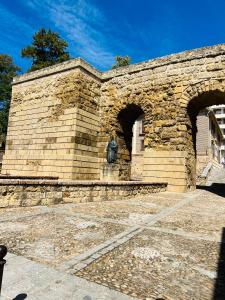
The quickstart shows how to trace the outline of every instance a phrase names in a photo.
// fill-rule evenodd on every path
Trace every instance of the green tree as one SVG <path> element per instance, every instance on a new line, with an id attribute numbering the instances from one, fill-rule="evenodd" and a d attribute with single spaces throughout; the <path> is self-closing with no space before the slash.
<path id="1" fill-rule="evenodd" d="M 32 71 L 36 70 L 56 64 L 70 59 L 69 53 L 65 51 L 68 46 L 67 42 L 60 37 L 58 33 L 52 32 L 49 28 L 49 30 L 42 28 L 33 35 L 33 39 L 32 44 L 21 50 L 21 54 L 23 58 L 24 57 L 32 59 L 32 67 L 27 71 Z"/>
<path id="2" fill-rule="evenodd" d="M 11 96 L 11 84 L 13 77 L 17 75 L 18 71 L 20 71 L 20 68 L 14 64 L 12 59 L 13 58 L 8 55 L 4 54 L 0 54 L 0 143 L 5 143 L 8 121 L 8 116 L 10 104 Z"/>
<path id="3" fill-rule="evenodd" d="M 116 62 L 115 63 L 112 67 L 112 69 L 114 69 L 120 67 L 126 66 L 130 64 L 131 58 L 128 56 L 116 56 L 115 59 Z"/>

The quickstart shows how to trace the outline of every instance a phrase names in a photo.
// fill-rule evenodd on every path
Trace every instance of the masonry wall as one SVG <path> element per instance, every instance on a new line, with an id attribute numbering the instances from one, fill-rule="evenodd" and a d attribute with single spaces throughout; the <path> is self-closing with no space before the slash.
<path id="1" fill-rule="evenodd" d="M 144 63 L 130 66 L 116 70 L 113 70 L 103 74 L 102 92 L 101 97 L 105 101 L 101 101 L 104 118 L 102 119 L 105 136 L 114 130 L 118 133 L 120 130 L 117 118 L 119 112 L 132 102 L 137 105 L 144 111 L 145 119 L 145 147 L 148 152 L 144 155 L 144 170 L 143 177 L 149 181 L 156 179 L 160 181 L 167 181 L 169 184 L 169 189 L 175 191 L 184 191 L 195 187 L 196 177 L 195 137 L 195 132 L 196 128 L 195 119 L 200 110 L 211 105 L 216 104 L 225 103 L 224 89 L 225 89 L 225 45 L 219 45 L 212 47 L 204 48 L 193 51 L 188 51 L 154 60 Z M 159 169 L 156 170 L 155 160 L 157 159 Z M 178 167 L 177 171 L 172 171 Z M 110 106 L 110 112 L 107 111 Z"/>
<path id="2" fill-rule="evenodd" d="M 51 180 L 14 180 L 0 179 L 0 207 L 12 207 L 25 206 L 46 205 L 50 205 L 62 203 L 74 203 L 100 201 L 110 201 L 128 198 L 133 198 L 136 196 L 144 196 L 153 193 L 166 191 L 167 185 L 166 183 L 128 182 L 117 182 L 112 183 L 102 182 L 78 181 L 70 182 Z"/>
<path id="3" fill-rule="evenodd" d="M 195 137 L 196 131 L 196 117 L 199 111 L 208 106 L 225 103 L 225 44 L 193 50 L 102 73 L 97 71 L 92 67 L 81 60 L 74 60 L 22 76 L 14 80 L 12 107 L 10 113 L 9 131 L 7 139 L 7 148 L 3 163 L 3 174 L 18 175 L 40 175 L 56 176 L 67 179 L 97 179 L 130 180 L 131 163 L 128 150 L 118 118 L 118 114 L 129 105 L 136 105 L 145 115 L 145 135 L 144 142 L 145 146 L 143 178 L 147 181 L 156 179 L 160 182 L 168 182 L 170 190 L 179 191 L 184 191 L 195 187 L 196 177 Z M 117 163 L 109 165 L 106 161 L 106 151 L 108 142 L 114 133 L 119 146 Z M 156 169 L 156 159 L 159 163 Z"/>
<path id="4" fill-rule="evenodd" d="M 12 175 L 45 177 L 46 176 L 56 177 L 66 179 L 99 179 L 98 153 L 97 140 L 99 128 L 98 91 L 99 81 L 78 69 L 60 73 L 13 85 L 13 89 L 5 156 L 3 161 L 2 174 Z"/>

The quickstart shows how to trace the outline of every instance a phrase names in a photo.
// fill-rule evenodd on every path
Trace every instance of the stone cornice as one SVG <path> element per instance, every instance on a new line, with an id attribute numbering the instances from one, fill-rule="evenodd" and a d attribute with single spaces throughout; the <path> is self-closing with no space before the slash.
<path id="1" fill-rule="evenodd" d="M 68 61 L 51 66 L 46 68 L 21 75 L 14 77 L 12 85 L 13 84 L 14 85 L 25 82 L 30 81 L 48 76 L 75 69 L 82 69 L 89 73 L 98 79 L 101 80 L 102 73 L 89 64 L 87 62 L 80 58 L 75 58 L 77 59 L 72 59 Z"/>

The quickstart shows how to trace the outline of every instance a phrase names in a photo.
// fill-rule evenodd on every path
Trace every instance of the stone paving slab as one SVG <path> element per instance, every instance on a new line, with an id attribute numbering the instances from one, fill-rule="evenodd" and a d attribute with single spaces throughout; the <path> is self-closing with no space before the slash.
<path id="1" fill-rule="evenodd" d="M 177 230 L 182 228 L 183 231 L 195 233 L 199 233 L 203 235 L 211 236 L 217 239 L 220 239 L 221 235 L 221 229 L 225 224 L 225 214 L 214 216 L 210 215 L 198 214 L 191 213 L 193 214 L 187 214 L 183 209 L 183 212 L 177 212 L 176 214 L 169 216 L 155 224 L 155 226 L 165 228 L 174 229 L 172 230 Z"/>
<path id="2" fill-rule="evenodd" d="M 63 273 L 41 264 L 29 260 L 23 257 L 9 254 L 6 258 L 7 262 L 5 266 L 5 270 L 4 274 L 1 300 L 6 300 L 13 299 L 22 294 L 26 294 L 27 295 L 26 299 L 31 300 L 35 300 L 39 299 L 44 300 L 52 300 L 50 299 L 59 300 L 65 299 L 82 300 L 130 300 L 135 299 L 108 288 L 85 280 L 81 278 Z"/>
<path id="3" fill-rule="evenodd" d="M 208 192 L 204 191 L 198 192 L 200 191 L 195 191 L 196 196 L 195 200 L 180 208 L 175 213 L 168 216 L 158 221 L 154 226 L 174 230 L 174 231 L 181 230 L 185 232 L 194 233 L 204 236 L 211 237 L 216 240 L 221 240 L 221 230 L 225 225 L 225 198 L 214 194 L 214 196 Z"/>
<path id="4" fill-rule="evenodd" d="M 98 203 L 100 202 L 85 203 L 62 205 L 54 206 L 54 211 L 57 213 L 61 213 L 70 214 L 82 217 L 87 217 L 91 219 L 99 219 L 103 218 L 111 222 L 129 225 L 144 224 L 149 217 L 158 213 L 168 207 L 172 206 L 183 198 L 180 195 L 174 194 L 177 197 L 168 197 L 168 193 L 161 193 L 159 194 L 154 194 L 154 198 L 152 195 L 145 197 L 138 198 L 134 200 L 133 199 L 116 201 L 104 202 Z"/>
<path id="5" fill-rule="evenodd" d="M 114 224 L 106 222 L 86 220 L 85 218 L 80 218 L 72 216 L 68 216 L 63 214 L 56 214 L 51 212 L 49 213 L 37 214 L 35 215 L 22 217 L 15 220 L 10 218 L 7 220 L 0 222 L 0 228 L 1 234 L 0 239 L 0 243 L 6 244 L 9 249 L 17 255 L 21 255 L 39 262 L 46 263 L 53 266 L 56 266 L 62 262 L 82 253 L 106 241 L 110 238 L 125 230 L 124 226 L 118 224 Z"/>
<path id="6" fill-rule="evenodd" d="M 84 269 L 74 274 L 95 282 L 104 284 L 111 288 L 141 299 L 155 299 L 159 298 L 166 299 L 182 300 L 199 299 L 212 299 L 212 295 L 214 288 L 218 260 L 220 247 L 219 243 L 208 241 L 200 241 L 186 238 L 165 233 L 157 232 L 150 230 L 144 230 L 129 241 L 111 252 L 103 256 Z"/>
<path id="7" fill-rule="evenodd" d="M 117 299 L 123 294 L 140 299 L 186 300 L 193 299 L 212 300 L 216 277 L 219 275 L 217 268 L 220 255 L 221 241 L 221 233 L 225 224 L 224 218 L 225 204 L 225 198 L 207 191 L 199 190 L 187 194 L 165 193 L 153 194 L 146 197 L 110 202 L 96 203 L 56 205 L 48 207 L 40 207 L 21 209 L 2 209 L 0 215 L 0 228 L 1 232 L 0 243 L 6 243 L 10 250 L 17 254 L 34 259 L 33 264 L 40 262 L 47 264 L 43 268 L 45 274 L 60 272 L 62 282 L 49 275 L 49 279 L 41 275 L 36 266 L 30 266 L 31 272 L 23 266 L 23 256 L 20 260 L 16 255 L 18 269 L 21 264 L 25 274 L 32 273 L 30 277 L 21 274 L 18 270 L 17 277 L 9 272 L 9 277 L 15 278 L 14 284 L 21 292 L 25 286 L 30 286 L 33 294 L 29 292 L 29 299 L 59 299 L 54 290 L 59 289 L 69 294 L 60 299 L 70 299 L 72 293 L 84 298 L 71 298 L 76 299 L 90 300 L 89 295 L 73 288 L 73 284 L 65 290 L 64 285 L 69 284 L 66 276 L 73 274 L 78 281 L 78 276 L 88 279 L 89 283 L 93 282 L 106 286 L 123 293 Z M 100 298 L 103 294 L 95 294 L 93 289 L 91 299 L 112 299 L 110 298 Z M 220 282 L 225 282 L 225 276 L 220 277 Z M 12 286 L 9 292 L 16 293 Z M 224 300 L 224 297 L 213 300 Z M 52 284 L 45 285 L 49 280 Z M 42 288 L 36 290 L 37 285 Z M 19 273 L 21 280 L 17 279 Z M 22 279 L 24 285 L 20 286 Z M 54 270 L 49 266 L 54 266 Z"/>

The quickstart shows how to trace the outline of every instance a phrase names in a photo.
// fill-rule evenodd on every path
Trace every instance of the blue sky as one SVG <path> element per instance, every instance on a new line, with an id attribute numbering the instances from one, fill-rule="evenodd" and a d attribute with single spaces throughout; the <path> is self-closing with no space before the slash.
<path id="1" fill-rule="evenodd" d="M 102 71 L 108 69 L 113 65 L 115 55 L 129 55 L 134 63 L 181 51 L 225 42 L 225 0 L 191 0 L 187 1 L 177 0 L 70 0 L 0 0 L 0 53 L 10 54 L 14 59 L 15 63 L 22 67 L 24 73 L 30 65 L 29 60 L 20 57 L 20 49 L 31 43 L 33 34 L 41 27 L 49 28 L 58 32 L 69 44 L 69 51 L 72 57 L 81 57 Z"/>

